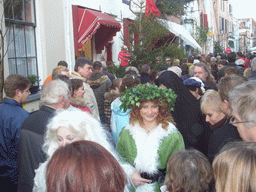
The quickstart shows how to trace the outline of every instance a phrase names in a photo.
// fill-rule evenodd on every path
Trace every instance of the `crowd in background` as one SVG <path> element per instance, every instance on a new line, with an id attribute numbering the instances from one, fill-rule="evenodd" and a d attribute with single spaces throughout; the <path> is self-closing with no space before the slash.
<path id="1" fill-rule="evenodd" d="M 71 191 L 160 191 L 164 192 L 179 191 L 232 191 L 236 192 L 256 191 L 256 80 L 256 58 L 254 54 L 248 53 L 244 55 L 240 52 L 231 52 L 227 53 L 190 56 L 181 60 L 175 58 L 165 57 L 166 66 L 157 72 L 148 64 L 143 64 L 138 68 L 128 65 L 122 66 L 125 70 L 125 77 L 117 78 L 115 74 L 109 72 L 105 61 L 93 61 L 82 57 L 77 59 L 74 70 L 70 73 L 66 61 L 60 61 L 49 77 L 45 81 L 41 89 L 40 109 L 29 114 L 24 108 L 30 94 L 29 90 L 31 83 L 23 76 L 14 74 L 7 77 L 4 84 L 4 89 L 6 96 L 0 106 L 0 192 L 9 191 L 27 192 L 32 191 Z"/>

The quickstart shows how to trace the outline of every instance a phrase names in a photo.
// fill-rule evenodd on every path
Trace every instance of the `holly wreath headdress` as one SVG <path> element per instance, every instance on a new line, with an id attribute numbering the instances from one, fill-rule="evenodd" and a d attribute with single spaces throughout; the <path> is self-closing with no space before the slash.
<path id="1" fill-rule="evenodd" d="M 121 104 L 120 108 L 124 110 L 124 112 L 125 112 L 135 106 L 139 107 L 142 102 L 145 101 L 153 101 L 160 102 L 162 106 L 169 108 L 169 112 L 174 110 L 175 103 L 177 96 L 173 90 L 171 89 L 166 89 L 155 86 L 157 85 L 152 85 L 148 83 L 146 84 L 140 84 L 135 87 L 126 90 L 121 99 Z"/>

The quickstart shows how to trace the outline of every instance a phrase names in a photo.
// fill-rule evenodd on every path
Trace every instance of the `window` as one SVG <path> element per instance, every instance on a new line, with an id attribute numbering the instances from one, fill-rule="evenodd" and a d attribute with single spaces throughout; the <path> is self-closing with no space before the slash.
<path id="1" fill-rule="evenodd" d="M 225 1 L 223 0 L 221 0 L 221 10 L 224 11 L 225 11 Z"/>
<path id="2" fill-rule="evenodd" d="M 10 74 L 18 74 L 26 76 L 29 75 L 38 75 L 37 62 L 36 45 L 35 30 L 36 24 L 35 19 L 35 15 L 34 0 L 4 0 L 5 23 L 6 27 L 6 40 L 8 52 L 9 70 Z"/>
<path id="3" fill-rule="evenodd" d="M 229 32 L 228 31 L 228 28 L 229 24 L 228 20 L 225 19 L 225 33 Z"/>
<path id="4" fill-rule="evenodd" d="M 220 18 L 220 32 L 223 33 L 224 33 L 225 29 L 225 19 L 221 17 Z"/>

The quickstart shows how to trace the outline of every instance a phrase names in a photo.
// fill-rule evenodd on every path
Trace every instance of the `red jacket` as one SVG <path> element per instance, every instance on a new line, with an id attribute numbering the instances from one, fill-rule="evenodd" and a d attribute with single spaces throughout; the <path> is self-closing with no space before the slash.
<path id="1" fill-rule="evenodd" d="M 121 59 L 120 65 L 123 66 L 128 66 L 129 62 L 129 59 L 127 59 L 131 56 L 128 52 L 127 54 L 124 50 L 121 50 L 118 55 L 118 59 Z"/>

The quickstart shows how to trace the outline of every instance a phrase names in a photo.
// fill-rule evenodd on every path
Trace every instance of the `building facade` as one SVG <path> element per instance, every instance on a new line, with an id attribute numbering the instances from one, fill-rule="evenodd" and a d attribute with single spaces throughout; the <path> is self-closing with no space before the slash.
<path id="1" fill-rule="evenodd" d="M 240 37 L 239 42 L 241 49 L 240 47 L 240 51 L 245 53 L 254 49 L 255 46 L 256 48 L 256 38 L 255 40 L 256 34 L 256 23 L 254 19 L 250 18 L 246 18 L 244 19 L 238 19 L 239 23 L 239 33 Z"/>
<path id="2" fill-rule="evenodd" d="M 128 5 L 121 1 L 105 0 L 83 1 L 85 0 L 26 0 L 14 1 L 3 1 L 1 10 L 4 15 L 3 23 L 5 28 L 5 50 L 7 53 L 5 57 L 4 68 L 4 73 L 5 79 L 9 74 L 16 73 L 26 76 L 29 75 L 38 75 L 41 80 L 39 84 L 42 84 L 45 78 L 52 73 L 52 71 L 60 60 L 65 60 L 68 64 L 70 71 L 73 71 L 75 60 L 77 56 L 84 56 L 88 57 L 93 61 L 104 59 L 118 64 L 118 53 L 123 43 L 124 19 L 132 19 L 136 16 L 130 10 Z M 31 101 L 27 106 L 28 110 L 37 110 L 38 103 L 36 100 L 35 105 Z M 81 26 L 85 23 L 85 26 Z"/>

